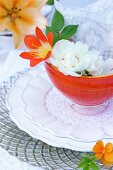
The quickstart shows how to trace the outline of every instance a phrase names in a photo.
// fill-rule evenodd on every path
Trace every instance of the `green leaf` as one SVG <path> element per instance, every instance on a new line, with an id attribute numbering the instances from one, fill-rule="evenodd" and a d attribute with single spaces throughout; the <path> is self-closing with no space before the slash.
<path id="1" fill-rule="evenodd" d="M 99 170 L 99 167 L 95 164 L 97 163 L 91 162 L 91 166 L 92 170 Z"/>
<path id="2" fill-rule="evenodd" d="M 78 25 L 69 25 L 65 27 L 62 32 L 62 38 L 64 39 L 68 39 L 73 36 L 76 32 L 78 28 Z"/>
<path id="3" fill-rule="evenodd" d="M 57 34 L 54 34 L 54 38 L 53 45 L 57 44 L 55 43 L 62 39 L 60 34 L 59 33 L 55 33 Z"/>
<path id="4" fill-rule="evenodd" d="M 46 26 L 46 35 L 50 32 L 54 33 L 52 34 L 57 34 L 55 30 L 50 26 Z"/>
<path id="5" fill-rule="evenodd" d="M 61 31 L 63 29 L 64 25 L 64 18 L 62 14 L 60 12 L 56 10 L 54 16 L 53 15 L 52 25 L 51 25 L 53 29 L 57 32 Z"/>
<path id="6" fill-rule="evenodd" d="M 56 33 L 54 29 L 53 31 L 53 28 L 49 26 L 47 26 L 46 29 L 46 35 L 50 32 L 52 32 L 54 36 L 53 44 L 54 46 L 56 42 L 62 39 L 61 36 L 61 34 L 60 33 Z"/>
<path id="7" fill-rule="evenodd" d="M 88 70 L 84 70 L 85 74 L 88 76 L 92 76 Z"/>
<path id="8" fill-rule="evenodd" d="M 85 158 L 84 156 L 82 160 L 86 162 L 87 163 L 89 163 L 91 160 L 87 157 L 85 155 Z"/>
<path id="9" fill-rule="evenodd" d="M 96 156 L 93 154 L 85 154 L 87 155 L 82 155 L 82 159 L 80 163 L 77 168 L 82 168 L 82 170 L 99 170 L 99 168 L 95 162 L 96 160 Z"/>
<path id="10" fill-rule="evenodd" d="M 84 165 L 88 164 L 84 161 L 81 161 L 78 166 L 78 168 L 80 168 L 84 167 Z"/>
<path id="11" fill-rule="evenodd" d="M 98 158 L 94 155 L 91 157 L 91 161 L 96 161 L 97 159 Z"/>
<path id="12" fill-rule="evenodd" d="M 49 5 L 53 5 L 54 4 L 54 0 L 48 0 L 47 4 Z"/>
<path id="13" fill-rule="evenodd" d="M 49 32 L 53 32 L 52 27 L 50 26 L 46 26 L 46 36 Z"/>
<path id="14" fill-rule="evenodd" d="M 86 164 L 83 168 L 83 170 L 90 170 L 90 164 Z"/>
<path id="15" fill-rule="evenodd" d="M 86 154 L 82 159 L 82 160 L 78 166 L 78 168 L 82 168 L 83 167 L 84 169 L 84 165 L 85 166 L 91 162 L 91 160 L 90 159 L 86 157 Z"/>
<path id="16" fill-rule="evenodd" d="M 92 76 L 89 72 L 88 70 L 84 70 L 82 71 L 77 71 L 76 73 L 82 76 Z M 92 159 L 95 159 L 95 157 L 92 157 Z M 91 159 L 91 156 L 90 157 Z"/>

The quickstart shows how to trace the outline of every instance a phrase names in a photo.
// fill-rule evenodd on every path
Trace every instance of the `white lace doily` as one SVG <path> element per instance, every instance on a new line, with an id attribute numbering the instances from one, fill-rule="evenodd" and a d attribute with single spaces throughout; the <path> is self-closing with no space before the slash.
<path id="1" fill-rule="evenodd" d="M 46 106 L 48 110 L 49 113 L 56 118 L 61 121 L 62 121 L 67 124 L 72 124 L 73 126 L 88 127 L 95 126 L 99 127 L 104 126 L 104 124 L 110 120 L 113 121 L 113 99 L 112 99 L 109 101 L 108 101 L 102 105 L 102 110 L 99 110 L 98 113 L 98 114 L 91 116 L 87 115 L 89 111 L 89 113 L 95 114 L 95 111 L 93 107 L 91 111 L 90 109 L 92 108 L 88 107 L 82 108 L 82 106 L 77 105 L 63 95 L 55 88 L 51 89 L 53 90 L 50 90 L 46 97 Z M 83 116 L 81 112 L 85 112 L 87 113 L 82 113 L 86 115 L 84 115 Z M 99 109 L 97 105 L 97 107 L 95 108 Z"/>

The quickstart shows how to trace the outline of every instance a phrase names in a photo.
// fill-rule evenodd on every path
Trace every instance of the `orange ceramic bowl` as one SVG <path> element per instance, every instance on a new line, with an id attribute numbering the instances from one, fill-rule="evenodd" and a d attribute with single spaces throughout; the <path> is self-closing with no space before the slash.
<path id="1" fill-rule="evenodd" d="M 87 106 L 94 106 L 99 105 L 112 98 L 113 96 L 113 75 L 104 76 L 98 77 L 85 77 L 67 76 L 65 75 L 59 71 L 49 63 L 45 62 L 45 67 L 49 76 L 55 87 L 59 90 L 67 97 L 76 103 L 80 105 Z"/>

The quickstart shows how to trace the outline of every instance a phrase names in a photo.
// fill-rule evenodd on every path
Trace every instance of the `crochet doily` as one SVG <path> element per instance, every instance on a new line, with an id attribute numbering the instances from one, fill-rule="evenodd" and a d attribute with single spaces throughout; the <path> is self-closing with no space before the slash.
<path id="1" fill-rule="evenodd" d="M 80 106 L 74 103 L 70 100 L 68 99 L 63 95 L 55 88 L 51 89 L 46 97 L 46 106 L 48 110 L 48 111 L 51 115 L 55 117 L 59 120 L 64 121 L 62 122 L 66 123 L 82 127 L 86 126 L 90 127 L 93 126 L 91 125 L 100 127 L 105 124 L 108 120 L 113 121 L 113 99 L 112 99 L 101 105 L 96 107 L 90 107 L 92 106 L 86 107 Z M 93 116 L 88 115 L 88 114 L 92 114 Z M 97 115 L 94 115 L 95 114 Z"/>

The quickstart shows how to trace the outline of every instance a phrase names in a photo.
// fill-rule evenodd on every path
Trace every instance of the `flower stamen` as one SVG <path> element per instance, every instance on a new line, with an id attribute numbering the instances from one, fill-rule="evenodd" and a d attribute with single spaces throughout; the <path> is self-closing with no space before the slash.
<path id="1" fill-rule="evenodd" d="M 32 49 L 30 53 L 32 54 L 30 55 L 34 55 L 37 59 L 37 56 L 39 58 L 43 58 L 47 55 L 50 50 L 51 52 L 51 47 L 49 43 L 42 43 L 42 46 L 37 47 L 36 45 L 32 44 L 35 48 L 38 48 L 36 49 Z"/>
<path id="2" fill-rule="evenodd" d="M 21 16 L 17 14 L 21 11 L 20 7 L 19 10 L 17 7 L 13 7 L 15 8 L 10 8 L 12 9 L 8 10 L 7 16 L 9 16 L 12 23 L 13 22 L 18 18 L 21 18 Z"/>

